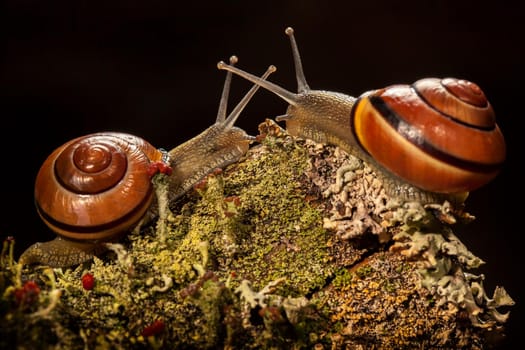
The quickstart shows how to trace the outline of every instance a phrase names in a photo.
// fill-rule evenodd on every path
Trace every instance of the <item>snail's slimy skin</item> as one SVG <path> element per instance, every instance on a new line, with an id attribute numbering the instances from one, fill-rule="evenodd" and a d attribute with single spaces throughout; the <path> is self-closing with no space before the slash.
<path id="1" fill-rule="evenodd" d="M 102 253 L 105 249 L 104 245 L 85 241 L 74 241 L 57 236 L 55 239 L 47 242 L 38 242 L 32 245 L 23 252 L 18 262 L 23 265 L 44 264 L 54 268 L 61 267 L 65 267 L 82 263 L 89 260 L 95 255 Z"/>

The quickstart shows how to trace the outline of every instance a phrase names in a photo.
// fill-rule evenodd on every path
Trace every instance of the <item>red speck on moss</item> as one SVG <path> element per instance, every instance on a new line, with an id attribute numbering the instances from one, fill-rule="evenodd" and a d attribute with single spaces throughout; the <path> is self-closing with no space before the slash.
<path id="1" fill-rule="evenodd" d="M 82 285 L 85 290 L 91 290 L 94 288 L 95 284 L 95 279 L 92 273 L 86 273 L 86 274 L 82 276 Z"/>

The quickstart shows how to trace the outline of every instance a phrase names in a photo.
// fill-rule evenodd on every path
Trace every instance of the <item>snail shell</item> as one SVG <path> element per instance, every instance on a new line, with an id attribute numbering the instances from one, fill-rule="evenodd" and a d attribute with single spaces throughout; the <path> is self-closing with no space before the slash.
<path id="1" fill-rule="evenodd" d="M 137 136 L 115 132 L 100 132 L 76 138 L 57 148 L 45 161 L 38 172 L 35 185 L 35 200 L 38 213 L 46 224 L 59 235 L 74 240 L 110 240 L 139 222 L 149 207 L 153 196 L 153 188 L 147 171 L 150 162 L 162 160 L 162 152 Z"/>
<path id="2" fill-rule="evenodd" d="M 491 181 L 498 173 L 505 158 L 505 142 L 500 129 L 496 123 L 493 109 L 483 92 L 474 82 L 452 78 L 424 78 L 410 85 L 395 85 L 365 94 L 358 98 L 352 109 L 350 118 L 351 128 L 360 147 L 381 166 L 400 178 L 426 191 L 448 193 L 471 191 Z"/>

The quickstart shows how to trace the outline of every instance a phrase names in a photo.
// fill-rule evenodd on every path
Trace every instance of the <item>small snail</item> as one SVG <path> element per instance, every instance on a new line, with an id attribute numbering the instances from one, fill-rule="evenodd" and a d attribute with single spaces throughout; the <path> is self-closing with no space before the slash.
<path id="1" fill-rule="evenodd" d="M 18 261 L 23 264 L 42 263 L 56 268 L 80 264 L 105 249 L 99 242 L 114 241 L 133 228 L 155 207 L 153 199 L 154 195 L 151 180 L 151 166 L 160 164 L 172 170 L 169 176 L 169 200 L 172 201 L 181 196 L 202 178 L 214 169 L 234 163 L 247 152 L 249 145 L 255 138 L 246 134 L 242 129 L 234 126 L 236 120 L 259 87 L 255 84 L 234 109 L 227 118 L 226 111 L 232 75 L 229 71 L 226 77 L 216 122 L 202 133 L 168 152 L 159 150 L 140 137 L 118 132 L 100 132 L 76 138 L 57 148 L 45 161 L 38 172 L 35 184 L 35 202 L 40 217 L 57 235 L 56 239 L 43 243 L 36 243 L 23 252 Z M 261 79 L 265 79 L 276 69 L 271 65 Z M 233 55 L 230 61 L 233 65 L 238 59 Z"/>
<path id="2" fill-rule="evenodd" d="M 387 192 L 404 200 L 416 200 L 426 204 L 446 200 L 461 204 L 469 192 L 491 181 L 499 172 L 505 159 L 506 148 L 504 138 L 496 122 L 493 109 L 480 87 L 469 81 L 452 78 L 439 79 L 433 78 L 422 79 L 411 85 L 393 85 L 385 88 L 367 92 L 356 98 L 341 93 L 310 89 L 305 79 L 293 29 L 289 27 L 285 31 L 291 43 L 298 85 L 298 94 L 292 93 L 275 84 L 260 79 L 246 72 L 222 62 L 218 62 L 218 68 L 230 71 L 274 93 L 290 104 L 285 115 L 277 117 L 276 121 L 286 121 L 286 128 L 291 135 L 311 139 L 317 142 L 336 145 L 370 164 L 383 179 Z"/>

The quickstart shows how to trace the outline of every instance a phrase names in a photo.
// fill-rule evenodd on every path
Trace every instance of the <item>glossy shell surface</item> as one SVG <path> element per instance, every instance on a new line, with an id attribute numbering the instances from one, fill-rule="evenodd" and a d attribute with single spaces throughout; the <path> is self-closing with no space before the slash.
<path id="1" fill-rule="evenodd" d="M 154 193 L 147 170 L 150 162 L 161 160 L 162 153 L 141 138 L 123 133 L 107 132 L 87 135 L 74 139 L 59 147 L 45 160 L 38 173 L 35 184 L 35 201 L 39 214 L 47 225 L 59 235 L 75 240 L 108 240 L 125 231 L 138 222 L 149 207 Z"/>
<path id="2" fill-rule="evenodd" d="M 418 81 L 411 85 L 395 85 L 362 95 L 357 101 L 352 110 L 350 121 L 355 137 L 361 148 L 373 158 L 379 165 L 400 178 L 418 187 L 431 192 L 450 193 L 469 191 L 482 186 L 490 181 L 498 174 L 505 159 L 506 148 L 502 132 L 496 123 L 493 109 L 480 88 L 472 82 L 451 78 L 426 78 Z"/>

